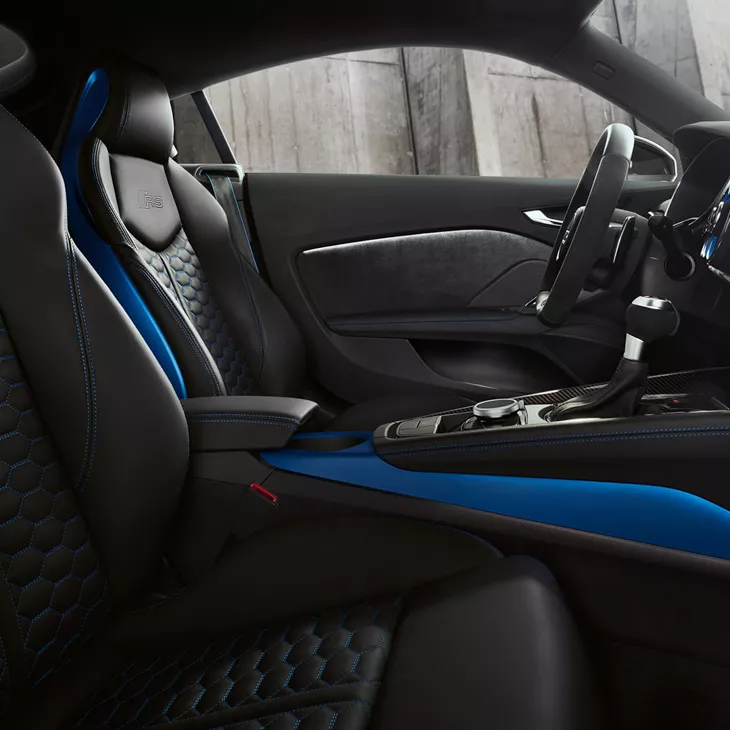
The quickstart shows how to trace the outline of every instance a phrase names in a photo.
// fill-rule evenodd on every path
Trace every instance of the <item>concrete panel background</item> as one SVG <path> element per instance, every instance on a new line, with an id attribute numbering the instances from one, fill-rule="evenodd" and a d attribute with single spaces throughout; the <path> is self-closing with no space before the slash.
<path id="1" fill-rule="evenodd" d="M 727 0 L 686 0 L 691 27 L 697 43 L 698 67 L 705 94 L 710 100 L 730 111 L 730 15 Z"/>
<path id="2" fill-rule="evenodd" d="M 247 170 L 261 172 L 317 172 L 398 174 L 415 172 L 411 145 L 401 53 L 397 48 L 325 57 L 277 67 L 224 82 L 207 89 L 208 96 L 238 160 Z"/>
<path id="3" fill-rule="evenodd" d="M 510 58 L 460 49 L 406 48 L 347 53 L 282 66 L 221 83 L 206 91 L 240 163 L 249 171 L 532 176 L 537 177 L 575 177 L 582 171 L 590 152 L 605 126 L 617 120 L 633 125 L 638 133 L 667 143 L 629 115 L 589 91 L 544 70 Z M 599 28 L 730 111 L 730 15 L 724 10 L 728 0 L 604 0 L 591 21 Z M 175 101 L 178 132 L 177 142 L 183 161 L 212 161 L 217 158 L 190 100 Z"/>

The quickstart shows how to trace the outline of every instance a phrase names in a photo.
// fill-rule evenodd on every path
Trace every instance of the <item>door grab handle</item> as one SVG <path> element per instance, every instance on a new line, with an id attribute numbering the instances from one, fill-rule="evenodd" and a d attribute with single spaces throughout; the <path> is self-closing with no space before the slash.
<path id="1" fill-rule="evenodd" d="M 529 210 L 522 213 L 532 222 L 539 225 L 560 228 L 564 222 L 558 219 L 552 218 L 548 216 L 541 210 Z"/>

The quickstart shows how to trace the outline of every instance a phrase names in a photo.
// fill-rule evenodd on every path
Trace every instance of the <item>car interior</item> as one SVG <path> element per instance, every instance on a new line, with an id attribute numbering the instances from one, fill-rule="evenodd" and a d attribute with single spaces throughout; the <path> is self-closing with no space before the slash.
<path id="1" fill-rule="evenodd" d="M 340 730 L 432 728 L 680 730 L 730 727 L 730 589 L 730 500 L 723 481 L 730 429 L 730 198 L 730 115 L 589 24 L 598 0 L 458 2 L 414 14 L 410 1 L 346 7 L 326 0 L 317 4 L 170 12 L 161 5 L 142 16 L 113 4 L 105 14 L 86 14 L 72 2 L 43 14 L 23 5 L 0 10 L 0 594 L 0 727 L 44 730 L 154 727 L 239 730 Z M 203 89 L 236 75 L 320 54 L 407 44 L 484 49 L 539 65 L 608 98 L 672 140 L 679 158 L 620 122 L 607 125 L 578 180 L 248 172 L 240 165 Z M 221 162 L 179 162 L 172 101 L 191 93 Z"/>

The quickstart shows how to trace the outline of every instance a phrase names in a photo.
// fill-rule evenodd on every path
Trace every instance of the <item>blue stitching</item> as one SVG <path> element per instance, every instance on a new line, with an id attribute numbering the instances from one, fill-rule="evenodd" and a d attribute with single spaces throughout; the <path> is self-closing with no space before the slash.
<path id="1" fill-rule="evenodd" d="M 222 395 L 215 378 L 205 358 L 197 346 L 197 344 L 186 326 L 181 322 L 179 313 L 177 312 L 159 283 L 146 267 L 133 260 L 132 265 L 140 271 L 143 275 L 147 277 L 158 295 L 173 316 L 174 320 L 186 338 L 203 368 L 215 394 Z"/>
<path id="2" fill-rule="evenodd" d="M 14 114 L 7 109 L 4 105 L 0 104 L 0 108 L 4 112 L 10 117 L 34 139 L 44 150 L 48 154 L 49 154 L 47 149 L 34 133 L 29 130 Z"/>
<path id="3" fill-rule="evenodd" d="M 504 439 L 490 442 L 489 447 L 503 444 L 510 445 L 530 445 L 537 444 L 541 446 L 540 442 L 553 441 L 567 442 L 565 440 L 588 441 L 595 438 L 603 440 L 608 436 L 630 436 L 634 435 L 638 437 L 644 434 L 648 435 L 661 433 L 674 434 L 680 434 L 686 432 L 718 432 L 724 436 L 723 432 L 730 431 L 730 426 L 716 426 L 712 427 L 693 427 L 666 429 L 651 429 L 643 431 L 615 431 L 584 434 L 572 436 L 568 434 L 536 437 L 531 439 L 522 439 L 518 440 Z M 427 451 L 463 448 L 480 448 L 483 444 L 460 443 L 441 446 L 429 446 L 418 449 L 404 449 L 396 451 L 388 451 L 382 453 L 393 454 L 421 453 Z"/>
<path id="4" fill-rule="evenodd" d="M 293 430 L 297 430 L 298 426 L 279 422 L 262 421 L 252 420 L 216 420 L 212 419 L 204 420 L 197 419 L 192 422 L 195 423 L 215 423 L 219 424 L 226 423 L 236 423 L 262 425 L 268 425 L 287 428 Z"/>
<path id="5" fill-rule="evenodd" d="M 255 255 L 253 250 L 251 241 L 239 204 L 237 197 L 236 199 L 235 191 L 233 187 L 231 179 L 228 176 L 228 180 L 239 217 L 249 248 L 253 265 L 257 273 L 259 273 Z"/>
<path id="6" fill-rule="evenodd" d="M 81 486 L 82 492 L 90 476 L 93 467 L 97 437 L 97 431 L 98 413 L 95 378 L 90 337 L 85 316 L 76 255 L 75 246 L 69 240 L 69 246 L 72 258 L 74 275 L 76 282 L 80 313 L 86 339 L 86 350 L 89 362 L 91 395 L 93 411 L 91 446 L 89 461 L 84 480 Z"/>
<path id="7" fill-rule="evenodd" d="M 434 454 L 446 450 L 455 452 L 481 450 L 499 450 L 512 448 L 549 446 L 556 445 L 579 445 L 587 443 L 649 439 L 656 439 L 679 438 L 713 436 L 730 436 L 728 433 L 706 433 L 663 434 L 659 435 L 629 435 L 622 437 L 594 438 L 581 440 L 571 439 L 560 441 L 540 443 L 519 443 L 500 445 L 489 445 L 447 449 L 439 448 L 430 451 L 414 452 L 390 452 L 399 453 L 403 458 L 420 454 Z"/>
<path id="8" fill-rule="evenodd" d="M 255 418 L 265 417 L 271 420 L 285 420 L 296 424 L 300 423 L 299 419 L 274 414 L 258 413 L 205 413 L 201 412 L 199 413 L 188 413 L 187 415 L 188 419 L 194 418 L 205 417 L 235 418 L 244 417 L 257 417 Z"/>
<path id="9" fill-rule="evenodd" d="M 349 327 L 384 326 L 396 324 L 455 324 L 478 323 L 485 323 L 496 321 L 509 321 L 515 319 L 521 315 L 515 315 L 507 317 L 497 317 L 465 320 L 390 320 L 378 322 L 355 322 L 336 320 L 329 320 L 327 323 L 329 327 Z"/>
<path id="10" fill-rule="evenodd" d="M 259 340 L 260 360 L 260 364 L 258 376 L 254 378 L 254 386 L 262 379 L 265 364 L 263 336 L 259 313 L 251 289 L 246 270 L 247 261 L 241 262 L 242 257 L 239 251 L 235 249 L 242 275 L 256 323 L 257 336 Z M 213 197 L 220 206 L 214 187 L 211 180 L 211 185 L 213 192 Z M 233 243 L 229 236 L 230 243 Z"/>
<path id="11" fill-rule="evenodd" d="M 67 233 L 66 238 L 65 254 L 67 263 L 67 272 L 69 283 L 69 288 L 77 333 L 81 354 L 81 358 L 84 375 L 87 406 L 87 419 L 86 440 L 84 450 L 84 457 L 77 481 L 73 489 L 78 488 L 82 483 L 86 474 L 90 451 L 92 408 L 90 384 L 86 361 L 76 300 L 73 287 L 71 259 L 71 241 Z"/>
<path id="12" fill-rule="evenodd" d="M 131 108 L 131 91 L 128 87 L 128 80 L 125 78 L 124 85 L 124 115 L 120 126 L 115 137 L 114 143 L 117 144 L 120 140 L 125 129 L 130 116 Z"/>
<path id="13" fill-rule="evenodd" d="M 110 218 L 119 232 L 121 238 L 125 241 L 127 246 L 133 250 L 137 249 L 136 245 L 132 240 L 129 233 L 113 207 L 106 189 L 99 177 L 99 158 L 100 150 L 103 144 L 101 140 L 97 138 L 94 143 L 92 154 L 92 169 L 94 180 L 103 199 Z"/>

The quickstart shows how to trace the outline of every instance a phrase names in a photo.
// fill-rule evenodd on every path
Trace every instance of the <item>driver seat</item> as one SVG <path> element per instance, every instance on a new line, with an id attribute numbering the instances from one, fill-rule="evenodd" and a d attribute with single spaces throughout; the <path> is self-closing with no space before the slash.
<path id="1" fill-rule="evenodd" d="M 17 174 L 0 181 L 0 701 L 0 726 L 5 730 L 114 730 L 158 727 L 239 730 L 392 730 L 405 727 L 513 730 L 594 728 L 601 724 L 591 676 L 575 625 L 548 570 L 532 559 L 502 556 L 478 537 L 436 525 L 368 514 L 282 522 L 235 544 L 196 582 L 179 590 L 164 587 L 166 545 L 185 493 L 189 445 L 184 411 L 163 372 L 129 320 L 68 236 L 62 182 L 51 158 L 32 135 L 0 107 L 0 163 Z"/>
<path id="2" fill-rule="evenodd" d="M 147 69 L 130 63 L 106 67 L 109 87 L 107 103 L 93 129 L 79 147 L 78 178 L 81 193 L 97 231 L 115 253 L 159 327 L 180 368 L 188 397 L 233 395 L 304 396 L 305 392 L 305 348 L 299 330 L 279 299 L 260 275 L 252 252 L 244 256 L 234 242 L 226 214 L 219 203 L 196 178 L 171 159 L 173 147 L 173 119 L 169 97 L 163 81 Z M 470 405 L 467 399 L 447 394 L 390 398 L 356 404 L 327 425 L 331 431 L 372 430 L 382 423 Z M 94 262 L 85 234 L 75 229 L 71 218 L 71 231 L 83 252 Z"/>

